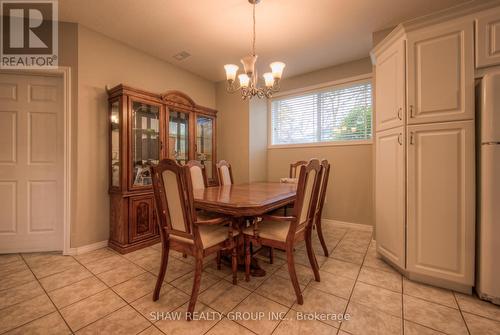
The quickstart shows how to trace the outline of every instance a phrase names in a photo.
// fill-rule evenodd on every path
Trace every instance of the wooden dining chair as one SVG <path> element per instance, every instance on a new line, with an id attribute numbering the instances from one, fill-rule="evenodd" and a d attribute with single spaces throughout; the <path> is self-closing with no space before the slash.
<path id="1" fill-rule="evenodd" d="M 306 165 L 308 161 L 305 161 L 301 160 L 290 164 L 289 171 L 289 178 L 297 178 L 297 170 L 302 166 Z M 272 215 L 275 215 L 286 216 L 289 205 L 286 205 L 272 213 Z M 274 264 L 274 250 L 271 246 L 271 248 L 269 248 L 269 256 L 270 264 Z"/>
<path id="2" fill-rule="evenodd" d="M 227 161 L 223 160 L 220 160 L 216 165 L 218 177 L 219 186 L 227 185 L 231 185 L 235 182 L 233 182 L 233 178 L 231 166 Z"/>
<path id="3" fill-rule="evenodd" d="M 190 170 L 191 180 L 192 185 L 193 189 L 203 189 L 208 187 L 208 182 L 207 180 L 205 166 L 200 163 L 200 162 L 195 160 L 191 160 L 186 163 Z M 216 260 L 218 270 L 221 270 L 221 252 L 218 250 Z M 212 217 L 217 214 L 204 211 L 197 211 L 207 217 Z M 182 257 L 185 257 L 184 253 Z"/>
<path id="4" fill-rule="evenodd" d="M 297 170 L 302 166 L 307 165 L 308 162 L 306 161 L 301 160 L 290 164 L 289 171 L 289 178 L 297 178 Z M 289 209 L 289 205 L 286 205 L 272 212 L 271 215 L 280 216 L 287 216 L 287 210 Z M 274 264 L 274 248 L 270 246 L 269 251 L 269 260 L 270 264 Z"/>
<path id="5" fill-rule="evenodd" d="M 317 200 L 317 204 L 314 216 L 313 228 L 317 230 L 318 237 L 319 239 L 325 256 L 328 257 L 329 253 L 325 242 L 322 230 L 322 221 L 321 223 L 322 212 L 325 201 L 330 171 L 330 165 L 326 159 L 321 160 L 321 167 L 322 171 L 318 197 Z"/>
<path id="6" fill-rule="evenodd" d="M 303 299 L 295 268 L 294 257 L 294 247 L 296 243 L 305 240 L 308 257 L 314 274 L 315 280 L 320 281 L 319 267 L 315 257 L 311 242 L 311 232 L 314 218 L 322 171 L 319 160 L 313 159 L 305 166 L 300 169 L 296 198 L 291 216 L 274 216 L 270 215 L 262 217 L 262 222 L 255 222 L 253 226 L 247 228 L 243 231 L 245 244 L 245 270 L 246 280 L 249 281 L 251 256 L 250 247 L 250 242 L 255 242 L 262 245 L 280 249 L 286 251 L 288 268 L 291 279 L 297 298 L 297 303 L 303 305 Z"/>
<path id="7" fill-rule="evenodd" d="M 188 319 L 189 321 L 196 303 L 199 291 L 203 266 L 203 258 L 221 250 L 232 250 L 233 285 L 237 283 L 237 253 L 234 237 L 238 235 L 238 231 L 233 231 L 232 221 L 226 217 L 208 218 L 200 217 L 195 210 L 193 198 L 193 189 L 190 181 L 191 177 L 189 167 L 179 165 L 175 160 L 165 159 L 160 161 L 158 165 L 152 167 L 153 175 L 153 187 L 157 214 L 162 246 L 161 266 L 153 296 L 153 302 L 158 300 L 168 264 L 168 257 L 170 249 L 193 256 L 195 260 L 195 273 L 191 296 L 188 308 Z"/>
<path id="8" fill-rule="evenodd" d="M 193 189 L 203 189 L 207 187 L 208 185 L 206 174 L 205 166 L 198 161 L 194 160 L 189 160 L 185 165 L 189 167 L 191 177 L 191 181 Z"/>

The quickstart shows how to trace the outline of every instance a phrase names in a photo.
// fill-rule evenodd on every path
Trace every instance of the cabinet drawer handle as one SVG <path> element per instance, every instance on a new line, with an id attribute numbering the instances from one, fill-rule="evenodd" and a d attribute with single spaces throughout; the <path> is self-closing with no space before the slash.
<path id="1" fill-rule="evenodd" d="M 402 134 L 401 132 L 398 136 L 398 139 L 397 137 L 399 145 L 400 145 L 404 144 L 402 142 Z"/>
<path id="2" fill-rule="evenodd" d="M 398 113 L 397 115 L 399 120 L 402 120 L 402 109 L 400 106 L 398 109 Z"/>
<path id="3" fill-rule="evenodd" d="M 414 116 L 414 110 L 413 105 L 409 105 L 410 113 L 410 118 L 413 118 Z"/>
<path id="4" fill-rule="evenodd" d="M 413 145 L 415 144 L 414 137 L 414 132 L 410 132 L 410 144 Z"/>

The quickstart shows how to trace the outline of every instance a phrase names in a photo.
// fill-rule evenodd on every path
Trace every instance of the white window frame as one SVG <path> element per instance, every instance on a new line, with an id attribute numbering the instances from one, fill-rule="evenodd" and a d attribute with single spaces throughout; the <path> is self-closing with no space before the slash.
<path id="1" fill-rule="evenodd" d="M 369 145 L 373 144 L 374 113 L 373 86 L 372 73 L 359 75 L 319 84 L 277 93 L 273 95 L 273 97 L 267 100 L 268 128 L 268 149 L 291 148 L 318 147 L 340 146 L 359 145 Z M 371 138 L 366 140 L 334 141 L 317 142 L 309 143 L 285 144 L 272 144 L 272 101 L 277 98 L 298 96 L 332 87 L 338 87 L 365 82 L 370 80 L 372 87 L 372 121 Z"/>

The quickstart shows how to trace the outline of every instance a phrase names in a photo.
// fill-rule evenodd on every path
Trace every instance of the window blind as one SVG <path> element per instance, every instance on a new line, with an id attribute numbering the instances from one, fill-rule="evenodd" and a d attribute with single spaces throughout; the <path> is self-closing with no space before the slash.
<path id="1" fill-rule="evenodd" d="M 271 99 L 272 145 L 295 144 L 303 144 L 321 142 L 350 141 L 369 140 L 372 135 L 372 89 L 370 80 L 340 86 L 336 86 L 295 96 Z"/>

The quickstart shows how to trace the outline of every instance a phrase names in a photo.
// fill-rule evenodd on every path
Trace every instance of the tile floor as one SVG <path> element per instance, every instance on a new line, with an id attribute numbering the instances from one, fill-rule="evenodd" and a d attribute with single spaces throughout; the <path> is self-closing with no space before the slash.
<path id="1" fill-rule="evenodd" d="M 283 252 L 276 251 L 275 264 L 269 264 L 265 255 L 258 255 L 268 275 L 262 278 L 254 278 L 245 283 L 243 274 L 239 274 L 239 284 L 233 287 L 229 267 L 217 271 L 213 258 L 206 260 L 196 312 L 213 312 L 223 317 L 190 322 L 152 318 L 151 312 L 185 312 L 191 289 L 193 273 L 193 261 L 172 251 L 168 271 L 159 301 L 153 303 L 151 298 L 160 263 L 160 246 L 156 245 L 122 256 L 107 248 L 73 257 L 50 253 L 0 255 L 0 334 L 235 334 L 366 334 L 453 334 L 500 334 L 500 307 L 481 301 L 474 297 L 423 285 L 407 280 L 378 258 L 369 231 L 325 226 L 325 234 L 332 257 L 323 257 L 319 244 L 314 242 L 321 275 L 321 282 L 314 282 L 303 243 L 296 248 L 295 257 L 299 280 L 303 289 L 304 305 L 297 305 L 288 274 Z M 298 320 L 300 314 L 315 313 L 346 313 L 350 315 L 349 321 L 327 320 Z M 265 312 L 264 320 L 233 320 L 237 312 Z M 286 316 L 280 320 L 268 318 L 268 312 L 281 313 Z"/>

